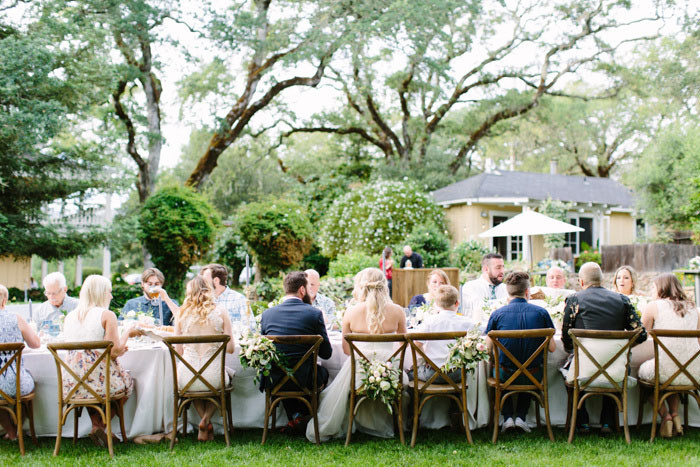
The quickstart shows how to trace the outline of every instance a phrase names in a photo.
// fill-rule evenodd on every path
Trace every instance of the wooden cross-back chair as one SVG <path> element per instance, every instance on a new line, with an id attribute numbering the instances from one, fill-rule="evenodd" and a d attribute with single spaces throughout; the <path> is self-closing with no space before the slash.
<path id="1" fill-rule="evenodd" d="M 420 344 L 432 341 L 454 340 L 465 336 L 467 332 L 442 332 L 412 333 L 406 334 L 406 340 L 410 347 L 413 360 L 413 380 L 408 383 L 409 388 L 412 392 L 413 416 L 411 447 L 415 447 L 419 422 L 420 414 L 428 400 L 437 397 L 448 397 L 456 402 L 461 412 L 468 443 L 472 445 L 472 439 L 469 424 L 466 393 L 468 386 L 465 367 L 460 368 L 460 381 L 455 381 L 439 366 L 428 357 Z M 420 357 L 428 367 L 434 371 L 433 375 L 425 381 L 418 380 L 418 363 Z M 442 383 L 436 383 L 439 379 Z"/>
<path id="2" fill-rule="evenodd" d="M 643 408 L 647 395 L 653 394 L 653 410 L 650 442 L 654 441 L 656 434 L 656 423 L 659 407 L 670 397 L 675 394 L 680 395 L 684 406 L 684 425 L 687 430 L 689 421 L 688 412 L 688 395 L 692 396 L 700 407 L 700 376 L 691 374 L 689 367 L 700 355 L 700 349 L 683 363 L 671 352 L 661 339 L 665 338 L 688 339 L 700 340 L 700 330 L 669 330 L 655 329 L 648 332 L 652 338 L 654 346 L 654 378 L 651 382 L 639 379 L 640 392 L 637 427 L 641 426 L 643 415 Z M 666 354 L 676 366 L 676 370 L 669 379 L 662 383 L 660 379 L 660 359 L 662 352 Z M 689 380 L 691 384 L 682 384 L 676 381 L 682 374 Z"/>
<path id="3" fill-rule="evenodd" d="M 110 389 L 111 374 L 110 369 L 113 344 L 111 341 L 84 341 L 86 342 L 48 344 L 47 348 L 54 358 L 57 369 L 58 391 L 58 425 L 54 455 L 58 455 L 62 437 L 62 428 L 72 410 L 74 415 L 74 424 L 73 443 L 75 444 L 78 436 L 79 418 L 84 408 L 92 408 L 98 412 L 106 427 L 108 449 L 110 457 L 114 456 L 111 425 L 112 412 L 111 403 L 115 403 L 120 423 L 123 444 L 127 442 L 127 437 L 124 422 L 123 408 L 127 395 L 123 394 L 112 395 Z M 70 351 L 82 352 L 89 351 L 96 352 L 103 351 L 83 376 L 78 376 L 75 370 L 60 357 L 59 352 Z M 104 396 L 100 394 L 88 384 L 88 380 L 100 367 L 103 362 L 105 367 Z M 65 371 L 76 385 L 64 396 L 63 391 L 64 381 L 63 376 Z M 77 393 L 82 387 L 90 394 L 90 398 L 77 397 Z"/>
<path id="4" fill-rule="evenodd" d="M 230 395 L 233 390 L 233 378 L 227 386 L 225 383 L 226 373 L 225 364 L 226 348 L 231 336 L 225 335 L 175 336 L 163 337 L 162 340 L 169 350 L 173 375 L 173 427 L 170 448 L 172 450 L 176 441 L 177 425 L 179 418 L 183 416 L 183 435 L 187 434 L 187 407 L 196 400 L 203 400 L 211 402 L 216 406 L 222 418 L 226 446 L 230 445 L 229 435 L 233 429 L 231 399 Z M 175 345 L 190 345 L 192 344 L 218 344 L 214 352 L 206 362 L 197 370 L 176 350 Z M 219 387 L 218 389 L 202 375 L 215 362 L 217 358 L 221 359 Z M 191 372 L 192 376 L 186 384 L 180 389 L 178 382 L 178 361 Z M 198 381 L 206 386 L 208 390 L 200 391 L 189 390 Z"/>
<path id="5" fill-rule="evenodd" d="M 15 396 L 11 396 L 0 389 L 0 409 L 8 412 L 12 421 L 17 427 L 17 433 L 21 455 L 24 456 L 25 452 L 23 433 L 22 427 L 24 415 L 23 409 L 25 409 L 29 419 L 31 436 L 35 444 L 38 444 L 35 432 L 33 413 L 33 402 L 35 395 L 34 391 L 25 395 L 21 395 L 20 387 L 21 381 L 21 372 L 22 352 L 25 346 L 25 343 L 6 343 L 0 345 L 0 355 L 6 355 L 7 359 L 0 369 L 0 376 L 13 370 L 11 364 L 15 363 L 14 369 L 16 377 L 16 389 Z"/>
<path id="6" fill-rule="evenodd" d="M 567 404 L 567 423 L 569 427 L 568 443 L 573 441 L 575 431 L 577 410 L 581 408 L 587 398 L 594 396 L 609 397 L 615 401 L 618 411 L 622 411 L 624 431 L 626 442 L 630 444 L 630 439 L 627 414 L 630 355 L 631 349 L 643 329 L 641 327 L 635 330 L 627 331 L 613 331 L 574 329 L 568 331 L 572 339 L 574 356 L 573 362 L 574 380 L 566 383 L 570 400 Z M 580 340 L 587 339 L 615 340 L 626 341 L 613 356 L 601 363 Z M 624 374 L 621 381 L 617 381 L 609 374 L 609 369 L 623 354 L 625 358 Z M 582 352 L 595 367 L 595 372 L 590 376 L 580 377 L 580 370 L 581 354 Z M 596 381 L 600 377 L 604 377 L 604 386 Z M 618 423 L 618 418 L 616 414 L 614 422 Z"/>
<path id="7" fill-rule="evenodd" d="M 488 334 L 493 343 L 494 369 L 494 376 L 487 377 L 487 384 L 494 389 L 493 424 L 492 442 L 496 444 L 498 437 L 498 423 L 503 405 L 506 400 L 518 393 L 526 393 L 532 396 L 535 402 L 537 427 L 541 426 L 539 410 L 540 405 L 545 409 L 545 423 L 550 441 L 554 441 L 550 420 L 548 396 L 548 349 L 555 332 L 551 327 L 544 329 L 512 330 L 492 330 Z M 544 339 L 528 359 L 522 362 L 511 353 L 500 341 L 502 339 Z M 514 365 L 515 369 L 505 381 L 501 381 L 499 369 L 504 368 L 510 372 L 512 370 L 502 365 L 506 360 Z M 532 367 L 533 362 L 540 356 L 542 357 L 542 366 Z M 515 382 L 522 375 L 530 381 L 524 384 Z M 542 369 L 542 377 L 538 379 L 532 373 Z M 507 358 L 502 359 L 501 354 Z"/>
<path id="8" fill-rule="evenodd" d="M 394 409 L 393 414 L 395 431 L 398 430 L 401 444 L 405 444 L 403 429 L 402 398 L 403 388 L 403 372 L 405 353 L 408 343 L 404 334 L 361 334 L 351 333 L 344 336 L 350 348 L 351 370 L 350 399 L 348 428 L 345 446 L 349 445 L 351 438 L 354 419 L 358 409 L 361 403 L 369 398 L 365 395 L 360 393 L 363 388 L 356 388 L 357 355 L 363 361 L 370 362 L 372 361 L 357 347 L 356 342 L 386 343 L 392 342 L 398 344 L 391 355 L 385 361 L 390 361 L 399 358 L 399 366 L 398 399 L 393 403 Z"/>
<path id="9" fill-rule="evenodd" d="M 261 444 L 265 444 L 268 433 L 268 422 L 272 417 L 272 427 L 276 427 L 276 413 L 278 405 L 284 400 L 291 399 L 302 401 L 309 409 L 314 424 L 316 445 L 320 445 L 320 437 L 318 431 L 318 404 L 319 394 L 322 389 L 318 387 L 317 374 L 318 370 L 317 366 L 318 354 L 323 338 L 319 335 L 267 335 L 266 337 L 276 344 L 310 346 L 306 352 L 288 372 L 273 362 L 273 366 L 284 373 L 281 379 L 272 387 L 266 385 L 265 394 L 265 418 L 263 434 Z M 312 387 L 308 388 L 299 382 L 295 374 L 305 364 L 312 365 Z M 297 388 L 290 390 L 289 383 Z"/>

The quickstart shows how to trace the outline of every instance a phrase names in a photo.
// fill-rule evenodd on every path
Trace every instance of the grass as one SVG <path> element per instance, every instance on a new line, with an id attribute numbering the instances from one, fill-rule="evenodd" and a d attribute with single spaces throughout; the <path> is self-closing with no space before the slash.
<path id="1" fill-rule="evenodd" d="M 226 447 L 222 436 L 217 436 L 215 442 L 200 444 L 192 434 L 181 440 L 172 452 L 166 442 L 156 445 L 116 445 L 114 461 L 109 461 L 107 450 L 95 447 L 88 439 L 80 439 L 75 447 L 69 438 L 63 440 L 59 457 L 52 458 L 54 438 L 42 438 L 38 447 L 28 441 L 26 457 L 21 458 L 16 443 L 0 440 L 0 465 L 95 466 L 99 465 L 132 466 L 158 466 L 162 465 L 195 466 L 231 465 L 300 466 L 331 465 L 384 466 L 487 465 L 491 466 L 514 465 L 576 466 L 603 465 L 609 466 L 636 465 L 700 465 L 700 430 L 691 428 L 685 437 L 670 440 L 658 439 L 652 444 L 648 443 L 649 429 L 648 425 L 639 431 L 632 429 L 632 444 L 627 446 L 621 433 L 608 438 L 601 438 L 595 434 L 577 437 L 572 445 L 567 444 L 563 429 L 555 429 L 556 443 L 549 443 L 544 430 L 533 430 L 531 434 L 511 433 L 501 436 L 497 445 L 490 443 L 490 430 L 481 429 L 474 432 L 474 445 L 469 447 L 463 435 L 449 430 L 421 431 L 415 448 L 401 446 L 398 440 L 377 439 L 359 434 L 355 435 L 349 448 L 345 448 L 342 440 L 325 443 L 319 447 L 301 438 L 294 438 L 274 433 L 264 447 L 260 445 L 261 430 L 237 430 L 232 439 L 230 448 Z"/>

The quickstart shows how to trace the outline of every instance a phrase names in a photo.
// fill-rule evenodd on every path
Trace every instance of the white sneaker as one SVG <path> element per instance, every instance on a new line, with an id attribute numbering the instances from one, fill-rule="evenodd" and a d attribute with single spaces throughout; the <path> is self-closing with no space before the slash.
<path id="1" fill-rule="evenodd" d="M 532 431 L 531 430 L 527 423 L 519 417 L 518 416 L 515 420 L 514 425 L 519 428 L 528 433 Z"/>
<path id="2" fill-rule="evenodd" d="M 504 421 L 501 428 L 501 433 L 513 428 L 514 426 L 514 422 L 512 417 L 510 417 Z"/>

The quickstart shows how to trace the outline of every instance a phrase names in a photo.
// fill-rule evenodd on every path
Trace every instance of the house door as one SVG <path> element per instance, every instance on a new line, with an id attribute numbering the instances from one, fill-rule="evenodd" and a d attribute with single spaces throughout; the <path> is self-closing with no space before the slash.
<path id="1" fill-rule="evenodd" d="M 496 250 L 496 252 L 502 255 L 506 261 L 511 260 L 517 260 L 522 254 L 522 236 L 514 236 L 512 237 L 493 237 L 493 244 Z M 500 216 L 494 215 L 492 219 L 492 228 L 507 220 L 511 218 L 508 216 Z"/>

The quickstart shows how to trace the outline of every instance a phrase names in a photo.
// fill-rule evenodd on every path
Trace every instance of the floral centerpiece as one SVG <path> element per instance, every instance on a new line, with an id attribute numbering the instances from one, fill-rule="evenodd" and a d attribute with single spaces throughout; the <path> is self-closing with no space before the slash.
<path id="1" fill-rule="evenodd" d="M 254 379 L 256 384 L 260 381 L 262 377 L 268 377 L 274 364 L 288 373 L 291 371 L 288 368 L 285 356 L 278 353 L 276 346 L 270 339 L 258 333 L 251 333 L 241 338 L 239 342 L 241 347 L 240 356 L 241 365 L 245 368 L 252 368 L 256 370 L 256 375 Z"/>
<path id="2" fill-rule="evenodd" d="M 393 409 L 392 404 L 397 400 L 399 393 L 399 381 L 400 373 L 398 368 L 393 361 L 382 361 L 376 360 L 368 361 L 363 358 L 360 362 L 362 369 L 362 377 L 360 389 L 360 393 L 365 395 L 372 400 L 378 400 L 385 404 L 389 412 L 393 414 Z"/>
<path id="3" fill-rule="evenodd" d="M 492 299 L 484 298 L 484 300 L 481 308 L 483 312 L 487 317 L 491 315 L 494 311 L 506 305 L 508 301 L 507 298 L 496 299 Z"/>
<path id="4" fill-rule="evenodd" d="M 554 322 L 562 322 L 563 320 L 565 305 L 565 297 L 560 295 L 558 296 L 545 296 L 544 300 L 545 302 L 545 308 Z"/>
<path id="5" fill-rule="evenodd" d="M 689 260 L 689 269 L 694 270 L 700 270 L 700 256 L 695 256 Z"/>
<path id="6" fill-rule="evenodd" d="M 415 321 L 414 325 L 418 324 L 422 322 L 430 316 L 438 313 L 438 309 L 434 305 L 434 301 L 424 303 L 423 305 L 413 308 L 413 312 L 415 317 Z"/>
<path id="7" fill-rule="evenodd" d="M 647 298 L 642 296 L 636 295 L 631 295 L 628 297 L 637 314 L 641 317 L 641 315 L 645 307 L 647 306 L 648 302 Z"/>
<path id="8" fill-rule="evenodd" d="M 129 320 L 136 320 L 140 324 L 148 326 L 155 326 L 155 318 L 149 313 L 141 311 L 137 311 L 132 309 L 126 313 L 125 318 Z"/>
<path id="9" fill-rule="evenodd" d="M 479 363 L 488 358 L 488 350 L 483 336 L 478 329 L 473 329 L 468 332 L 466 336 L 456 339 L 456 341 L 448 346 L 448 355 L 443 366 L 443 371 L 450 372 L 462 368 L 469 372 L 473 372 L 477 368 Z"/>

